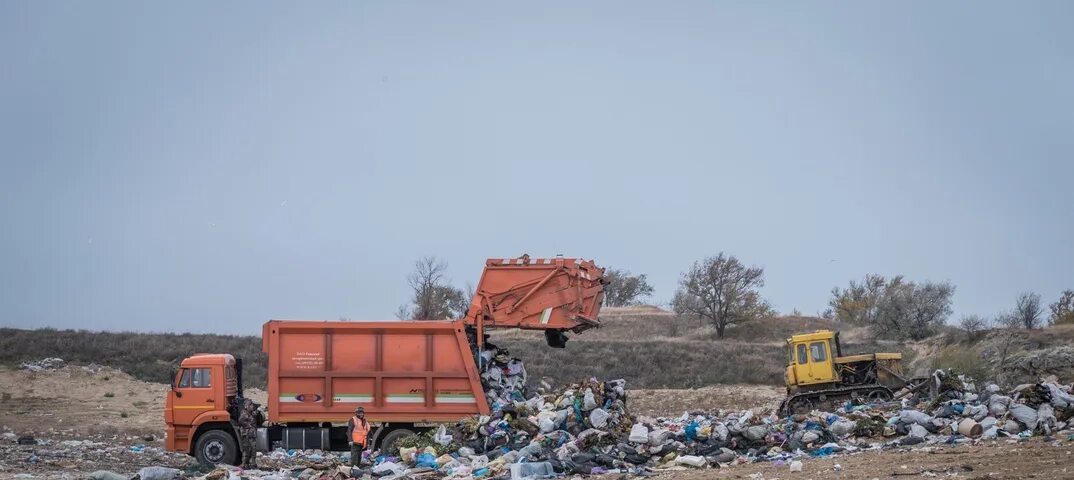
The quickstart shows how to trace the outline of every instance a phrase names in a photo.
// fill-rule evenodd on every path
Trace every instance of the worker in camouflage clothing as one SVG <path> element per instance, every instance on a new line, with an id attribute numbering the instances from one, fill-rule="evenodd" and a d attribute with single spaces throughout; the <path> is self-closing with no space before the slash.
<path id="1" fill-rule="evenodd" d="M 240 411 L 238 422 L 240 448 L 242 452 L 242 467 L 248 469 L 256 469 L 256 450 L 257 408 L 255 404 L 252 400 L 244 398 Z"/>

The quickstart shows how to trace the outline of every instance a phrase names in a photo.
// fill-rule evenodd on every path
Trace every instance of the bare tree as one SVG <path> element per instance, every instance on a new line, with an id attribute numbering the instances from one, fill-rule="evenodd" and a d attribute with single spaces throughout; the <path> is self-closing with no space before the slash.
<path id="1" fill-rule="evenodd" d="M 673 300 L 673 307 L 676 313 L 682 316 L 695 317 L 702 321 L 708 321 L 716 328 L 718 337 L 723 338 L 727 327 L 772 315 L 772 309 L 758 291 L 764 284 L 763 267 L 746 267 L 735 257 L 721 253 L 714 257 L 710 257 L 695 263 L 687 272 L 683 273 Z"/>
<path id="2" fill-rule="evenodd" d="M 860 283 L 852 280 L 846 289 L 833 288 L 829 306 L 837 321 L 858 324 L 870 323 L 875 316 L 877 303 L 886 286 L 886 281 L 883 276 L 875 274 L 867 274 Z"/>
<path id="3" fill-rule="evenodd" d="M 1042 317 L 1043 309 L 1041 305 L 1041 299 L 1040 295 L 1030 292 L 1024 292 L 1018 296 L 1015 308 L 1012 314 L 1023 328 L 1028 329 L 1042 328 Z"/>
<path id="4" fill-rule="evenodd" d="M 613 307 L 619 307 L 637 304 L 640 299 L 652 295 L 653 287 L 647 283 L 646 274 L 631 275 L 629 271 L 614 269 L 609 269 L 604 272 L 604 277 L 608 282 L 604 287 L 604 300 L 607 305 Z"/>
<path id="5" fill-rule="evenodd" d="M 1052 324 L 1074 323 L 1074 290 L 1064 290 L 1059 298 L 1056 302 L 1049 305 L 1051 313 L 1050 320 Z"/>
<path id="6" fill-rule="evenodd" d="M 968 340 L 974 341 L 980 338 L 986 328 L 988 328 L 988 321 L 979 315 L 965 315 L 960 321 L 960 326 L 966 333 Z"/>
<path id="7" fill-rule="evenodd" d="M 901 339 L 921 340 L 934 334 L 952 312 L 951 305 L 955 287 L 948 282 L 925 282 L 920 284 L 904 280 L 900 275 L 889 281 L 877 302 L 875 318 L 872 323 L 873 330 L 877 337 Z"/>
<path id="8" fill-rule="evenodd" d="M 406 318 L 418 320 L 435 320 L 461 318 L 465 313 L 468 307 L 468 300 L 462 290 L 451 286 L 449 281 L 446 277 L 447 263 L 432 256 L 426 256 L 415 262 L 415 271 L 408 276 L 407 281 L 412 290 L 413 294 L 410 304 L 400 306 L 396 313 L 401 318 Z"/>
<path id="9" fill-rule="evenodd" d="M 917 283 L 905 280 L 901 274 L 888 279 L 881 275 L 869 274 L 860 282 L 851 281 L 847 289 L 833 288 L 828 310 L 837 321 L 869 325 L 877 337 L 901 339 L 921 339 L 932 335 L 944 323 L 951 312 L 951 300 L 956 287 L 947 282 L 929 282 Z"/>

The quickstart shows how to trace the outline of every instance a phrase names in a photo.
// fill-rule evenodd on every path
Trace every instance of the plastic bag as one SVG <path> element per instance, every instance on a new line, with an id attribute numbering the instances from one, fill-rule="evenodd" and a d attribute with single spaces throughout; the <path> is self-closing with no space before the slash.
<path id="1" fill-rule="evenodd" d="M 426 453 L 422 453 L 416 456 L 416 466 L 436 469 L 440 467 L 436 459 L 432 454 Z"/>
<path id="2" fill-rule="evenodd" d="M 717 423 L 712 426 L 712 434 L 715 438 L 721 442 L 726 442 L 730 434 L 729 430 L 723 423 Z"/>
<path id="3" fill-rule="evenodd" d="M 589 411 L 597 408 L 597 404 L 592 389 L 587 388 L 584 393 L 583 401 L 582 406 L 582 410 Z"/>
<path id="4" fill-rule="evenodd" d="M 402 461 L 408 463 L 412 462 L 417 454 L 417 451 L 416 447 L 401 447 L 399 450 L 399 456 Z"/>
<path id="5" fill-rule="evenodd" d="M 648 442 L 649 438 L 649 433 L 648 428 L 644 425 L 640 423 L 635 423 L 631 428 L 628 440 L 634 443 L 644 443 Z"/>
<path id="6" fill-rule="evenodd" d="M 928 435 L 928 431 L 922 426 L 917 424 L 914 424 L 910 426 L 909 436 L 917 438 L 924 438 Z"/>
<path id="7" fill-rule="evenodd" d="M 750 426 L 743 431 L 743 436 L 749 440 L 754 441 L 759 441 L 763 439 L 768 432 L 768 427 L 761 425 L 754 426 Z"/>
<path id="8" fill-rule="evenodd" d="M 1015 419 L 1024 426 L 1030 429 L 1034 429 L 1037 424 L 1037 412 L 1032 408 L 1023 404 L 1015 404 L 1010 407 L 1010 412 Z"/>
<path id="9" fill-rule="evenodd" d="M 996 417 L 1000 417 L 1006 413 L 1011 402 L 1011 398 L 1004 395 L 993 394 L 989 399 L 989 410 L 990 414 Z"/>
<path id="10" fill-rule="evenodd" d="M 533 462 L 531 463 L 515 463 L 509 465 L 512 480 L 524 480 L 539 477 L 548 477 L 556 475 L 550 462 Z"/>
<path id="11" fill-rule="evenodd" d="M 607 424 L 610 414 L 606 411 L 600 408 L 595 408 L 590 414 L 589 418 L 592 426 L 596 428 L 604 428 Z"/>
<path id="12" fill-rule="evenodd" d="M 695 467 L 704 467 L 707 463 L 704 457 L 692 455 L 684 455 L 676 458 L 675 461 L 676 464 L 685 465 Z"/>
<path id="13" fill-rule="evenodd" d="M 696 421 L 691 421 L 686 427 L 684 431 L 685 439 L 688 441 L 693 441 L 697 438 L 699 423 Z"/>
<path id="14" fill-rule="evenodd" d="M 139 477 L 143 480 L 170 480 L 180 478 L 181 471 L 177 469 L 157 466 L 141 468 L 138 472 Z"/>
<path id="15" fill-rule="evenodd" d="M 1056 383 L 1045 383 L 1044 385 L 1048 388 L 1050 393 L 1052 406 L 1058 408 L 1067 408 L 1074 405 L 1074 396 L 1064 391 Z"/>
<path id="16" fill-rule="evenodd" d="M 100 470 L 91 473 L 86 477 L 90 480 L 128 480 L 128 477 L 111 471 Z"/>
<path id="17" fill-rule="evenodd" d="M 655 429 L 649 433 L 649 444 L 656 446 L 663 445 L 667 439 L 670 434 L 669 430 L 661 429 Z"/>
<path id="18" fill-rule="evenodd" d="M 833 423 L 829 429 L 834 434 L 839 437 L 842 437 L 854 431 L 857 426 L 857 422 L 845 419 L 840 419 Z"/>
<path id="19" fill-rule="evenodd" d="M 899 415 L 901 420 L 906 423 L 912 423 L 923 426 L 927 425 L 932 421 L 932 417 L 926 414 L 916 410 L 903 410 Z"/>
<path id="20" fill-rule="evenodd" d="M 434 437 L 434 441 L 440 445 L 445 446 L 449 444 L 453 441 L 453 436 L 448 434 L 447 434 L 445 425 L 440 425 Z"/>
<path id="21" fill-rule="evenodd" d="M 1054 414 L 1054 409 L 1050 403 L 1043 403 L 1038 407 L 1037 414 L 1037 423 L 1035 427 L 1045 433 L 1050 435 L 1055 426 L 1057 419 Z"/>

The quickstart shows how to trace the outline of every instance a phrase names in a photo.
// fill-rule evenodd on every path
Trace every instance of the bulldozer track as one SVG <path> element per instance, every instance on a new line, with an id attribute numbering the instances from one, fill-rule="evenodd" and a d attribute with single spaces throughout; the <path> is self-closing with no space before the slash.
<path id="1" fill-rule="evenodd" d="M 886 386 L 875 384 L 870 385 L 848 386 L 798 393 L 788 397 L 780 404 L 778 411 L 781 415 L 788 415 L 796 412 L 791 408 L 794 404 L 803 400 L 807 401 L 810 409 L 818 407 L 820 403 L 828 403 L 834 400 L 839 401 L 849 399 L 856 393 L 863 393 L 871 399 L 880 400 L 880 395 L 887 397 L 882 400 L 889 400 L 894 398 L 894 392 Z"/>

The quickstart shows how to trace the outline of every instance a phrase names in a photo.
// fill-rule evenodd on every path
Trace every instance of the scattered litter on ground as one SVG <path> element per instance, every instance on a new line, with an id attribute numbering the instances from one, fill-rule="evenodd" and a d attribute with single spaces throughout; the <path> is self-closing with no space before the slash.
<path id="1" fill-rule="evenodd" d="M 482 378 L 490 403 L 491 415 L 471 418 L 400 441 L 397 450 L 366 452 L 359 468 L 349 468 L 349 452 L 276 450 L 258 455 L 259 471 L 229 467 L 208 471 L 196 469 L 188 456 L 163 451 L 159 445 L 135 435 L 122 444 L 106 440 L 51 439 L 47 436 L 30 437 L 6 431 L 2 434 L 0 466 L 4 474 L 45 469 L 90 472 L 86 477 L 101 480 L 118 480 L 138 475 L 143 480 L 169 480 L 177 477 L 216 480 L 248 479 L 277 480 L 293 479 L 396 478 L 506 479 L 605 474 L 647 476 L 663 471 L 691 471 L 757 463 L 776 469 L 755 478 L 844 471 L 845 459 L 836 464 L 826 458 L 897 449 L 935 453 L 952 446 L 1010 442 L 1018 446 L 1032 436 L 1057 443 L 1074 441 L 1072 386 L 1052 379 L 1007 389 L 947 372 L 936 373 L 934 390 L 922 398 L 874 404 L 845 404 L 834 411 L 778 416 L 771 407 L 742 410 L 698 410 L 671 417 L 631 415 L 625 381 L 589 379 L 555 389 L 545 385 L 538 394 L 527 395 L 524 365 L 501 349 L 495 349 L 482 370 Z M 949 475 L 948 470 L 909 468 L 898 475 Z"/>

